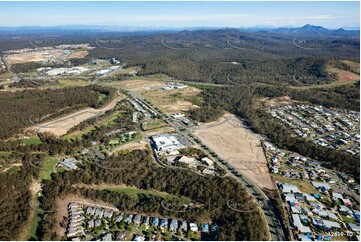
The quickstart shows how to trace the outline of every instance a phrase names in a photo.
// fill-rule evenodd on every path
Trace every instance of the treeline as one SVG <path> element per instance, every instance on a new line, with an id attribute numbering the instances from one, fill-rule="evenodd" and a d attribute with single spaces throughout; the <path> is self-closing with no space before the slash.
<path id="1" fill-rule="evenodd" d="M 75 171 L 53 174 L 51 180 L 46 181 L 43 192 L 42 205 L 44 210 L 55 210 L 55 200 L 57 196 L 61 197 L 74 191 L 73 184 L 81 183 L 90 184 L 99 184 L 103 183 L 114 184 L 124 184 L 128 186 L 134 186 L 140 189 L 153 189 L 166 192 L 172 195 L 188 197 L 194 203 L 203 205 L 194 211 L 190 210 L 189 213 L 178 213 L 167 210 L 161 206 L 159 198 L 147 197 L 138 200 L 139 207 L 135 202 L 128 203 L 117 199 L 128 198 L 108 192 L 81 191 L 82 195 L 93 198 L 104 199 L 113 203 L 121 209 L 134 212 L 157 213 L 163 216 L 171 216 L 200 223 L 204 219 L 209 218 L 220 226 L 221 230 L 219 240 L 261 240 L 266 239 L 267 227 L 263 220 L 261 211 L 256 209 L 256 205 L 250 202 L 252 198 L 243 186 L 236 181 L 228 177 L 223 178 L 198 176 L 192 172 L 180 170 L 167 169 L 157 166 L 152 160 L 150 150 L 136 150 L 129 153 L 110 156 L 101 166 L 92 162 Z M 49 213 L 40 223 L 39 235 L 42 240 L 53 240 L 58 238 L 54 230 L 56 222 L 54 215 Z M 235 212 L 226 205 L 230 199 L 244 205 L 243 210 L 252 210 L 252 213 Z"/>
<path id="2" fill-rule="evenodd" d="M 221 117 L 224 113 L 224 111 L 220 109 L 213 108 L 209 106 L 205 106 L 201 108 L 198 108 L 187 111 L 187 115 L 193 119 L 196 120 L 200 122 L 208 122 L 216 120 Z"/>
<path id="3" fill-rule="evenodd" d="M 307 101 L 313 104 L 320 105 L 327 107 L 341 108 L 359 111 L 360 103 L 360 82 L 356 82 L 358 83 L 348 85 L 344 85 L 332 88 L 328 88 L 296 89 L 289 88 L 285 87 L 275 86 L 271 86 L 257 87 L 254 92 L 258 95 L 265 97 L 276 98 L 274 97 L 288 96 L 295 100 L 302 101 Z"/>
<path id="4" fill-rule="evenodd" d="M 270 94 L 273 96 L 277 89 L 268 88 L 264 89 L 256 89 L 251 87 L 235 88 L 228 88 L 206 89 L 201 93 L 204 103 L 208 103 L 206 107 L 210 106 L 216 109 L 224 109 L 240 117 L 245 119 L 247 124 L 256 132 L 266 136 L 272 142 L 276 145 L 281 148 L 290 150 L 312 158 L 317 160 L 324 161 L 327 167 L 350 174 L 357 180 L 359 180 L 360 171 L 359 162 L 359 158 L 338 150 L 322 147 L 300 138 L 294 136 L 291 130 L 278 122 L 274 122 L 272 116 L 263 109 L 257 109 L 257 98 L 266 96 Z M 301 92 L 308 93 L 303 90 L 296 95 L 301 99 Z M 282 90 L 279 90 L 278 95 L 284 94 Z M 309 97 L 307 93 L 305 97 Z M 335 106 L 341 106 L 339 104 Z"/>
<path id="5" fill-rule="evenodd" d="M 97 86 L 89 86 L 85 87 L 78 87 L 57 89 L 28 90 L 13 92 L 2 92 L 0 96 L 0 139 L 8 138 L 20 133 L 26 128 L 34 124 L 49 120 L 74 111 L 87 107 L 92 107 L 96 108 L 104 104 L 109 101 L 111 97 L 116 95 L 116 91 L 110 88 Z M 108 96 L 100 102 L 99 99 L 100 92 Z"/>
<path id="6" fill-rule="evenodd" d="M 15 171 L 0 172 L 0 195 L 1 193 L 0 200 L 0 240 L 18 240 L 21 234 L 26 228 L 26 223 L 31 211 L 31 196 L 29 188 L 33 177 L 37 177 L 39 170 L 29 164 L 31 157 L 30 153 L 21 154 L 20 160 L 22 160 L 22 165 L 20 169 L 15 168 Z"/>
<path id="7" fill-rule="evenodd" d="M 63 67 L 70 66 L 69 64 L 61 63 L 51 63 L 33 62 L 25 62 L 27 63 L 23 63 L 13 64 L 11 67 L 12 71 L 16 73 L 24 73 L 28 72 L 35 71 L 39 68 L 43 67 L 47 67 L 58 68 Z"/>

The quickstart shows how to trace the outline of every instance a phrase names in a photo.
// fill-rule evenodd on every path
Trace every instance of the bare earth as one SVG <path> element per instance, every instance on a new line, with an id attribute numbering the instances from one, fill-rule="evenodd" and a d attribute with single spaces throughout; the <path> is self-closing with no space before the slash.
<path id="1" fill-rule="evenodd" d="M 226 114 L 217 122 L 205 125 L 195 132 L 197 136 L 201 139 L 203 143 L 210 147 L 214 151 L 223 159 L 226 161 L 240 173 L 253 181 L 262 189 L 267 189 L 271 190 L 275 189 L 268 171 L 267 163 L 260 141 L 255 134 L 243 127 L 239 119 L 230 114 Z"/>
<path id="2" fill-rule="evenodd" d="M 123 88 L 128 90 L 140 92 L 140 93 L 150 89 L 156 89 L 165 86 L 165 85 L 166 84 L 161 81 L 154 81 L 138 79 L 136 80 L 127 80 L 118 82 L 114 82 L 110 83 L 111 86 Z"/>
<path id="3" fill-rule="evenodd" d="M 15 64 L 31 62 L 37 62 L 46 61 L 52 58 L 52 57 L 64 59 L 81 58 L 87 55 L 89 51 L 83 50 L 78 50 L 74 51 L 70 54 L 65 53 L 64 50 L 51 50 L 47 51 L 35 51 L 23 53 L 9 55 L 6 57 L 10 64 Z"/>
<path id="4" fill-rule="evenodd" d="M 43 123 L 31 127 L 28 129 L 35 130 L 39 129 L 39 132 L 48 132 L 52 133 L 57 136 L 63 135 L 67 133 L 69 129 L 77 125 L 83 121 L 101 114 L 108 110 L 114 108 L 117 102 L 126 98 L 124 95 L 120 95 L 109 103 L 106 107 L 100 109 L 88 108 L 79 111 L 57 119 Z"/>
<path id="5" fill-rule="evenodd" d="M 168 91 L 160 90 L 154 90 L 145 92 L 141 95 L 153 102 L 156 106 L 163 110 L 167 113 L 173 113 L 190 110 L 191 109 L 198 108 L 198 106 L 193 104 L 189 101 L 187 99 L 198 94 L 199 94 L 200 90 L 196 88 L 192 87 L 188 87 L 181 89 L 176 89 Z"/>
<path id="6" fill-rule="evenodd" d="M 139 140 L 141 141 L 134 141 L 120 146 L 114 149 L 110 152 L 111 154 L 117 152 L 121 150 L 125 150 L 130 151 L 138 149 L 147 149 L 147 142 L 143 140 Z"/>

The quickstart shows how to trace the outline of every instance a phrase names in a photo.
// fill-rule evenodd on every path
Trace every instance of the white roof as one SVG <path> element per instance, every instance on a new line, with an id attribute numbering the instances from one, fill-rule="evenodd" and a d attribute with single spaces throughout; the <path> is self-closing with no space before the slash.
<path id="1" fill-rule="evenodd" d="M 339 224 L 339 223 L 326 220 L 323 220 L 323 223 L 326 227 L 331 228 L 341 228 Z"/>
<path id="2" fill-rule="evenodd" d="M 334 198 L 336 198 L 343 199 L 343 198 L 342 194 L 334 192 L 332 194 L 333 199 Z"/>
<path id="3" fill-rule="evenodd" d="M 296 200 L 295 199 L 295 198 L 294 194 L 290 193 L 286 193 L 284 194 L 285 196 L 285 201 L 288 202 Z"/>
<path id="4" fill-rule="evenodd" d="M 209 167 L 210 166 L 213 166 L 214 162 L 214 161 L 207 157 L 203 157 L 205 158 L 202 158 L 202 161 L 207 163 Z"/>
<path id="5" fill-rule="evenodd" d="M 308 227 L 303 225 L 298 214 L 292 214 L 292 218 L 294 226 L 301 232 L 304 233 L 310 233 L 311 231 L 312 230 Z"/>
<path id="6" fill-rule="evenodd" d="M 328 190 L 330 188 L 328 183 L 324 182 L 312 182 L 312 185 L 317 188 L 324 187 Z"/>
<path id="7" fill-rule="evenodd" d="M 307 235 L 302 234 L 298 234 L 297 236 L 300 241 L 311 241 L 311 239 L 307 237 Z"/>
<path id="8" fill-rule="evenodd" d="M 306 200 L 309 201 L 316 201 L 316 198 L 313 196 L 309 194 L 305 193 L 303 194 Z"/>
<path id="9" fill-rule="evenodd" d="M 284 193 L 299 193 L 300 191 L 296 185 L 284 183 L 282 185 L 281 183 L 281 188 Z"/>
<path id="10" fill-rule="evenodd" d="M 190 226 L 190 230 L 194 231 L 198 231 L 198 227 L 196 223 L 191 223 L 189 224 Z"/>

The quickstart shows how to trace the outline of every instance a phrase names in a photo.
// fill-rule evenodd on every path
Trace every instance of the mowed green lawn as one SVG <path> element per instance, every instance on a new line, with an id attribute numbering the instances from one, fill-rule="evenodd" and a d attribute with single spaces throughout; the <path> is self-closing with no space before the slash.
<path id="1" fill-rule="evenodd" d="M 21 140 L 25 145 L 40 144 L 42 144 L 42 141 L 37 137 L 29 137 L 31 138 L 26 138 Z"/>

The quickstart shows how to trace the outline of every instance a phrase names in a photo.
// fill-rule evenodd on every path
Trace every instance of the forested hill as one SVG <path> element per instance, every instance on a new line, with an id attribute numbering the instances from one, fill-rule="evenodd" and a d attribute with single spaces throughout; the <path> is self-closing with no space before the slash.
<path id="1" fill-rule="evenodd" d="M 79 87 L 59 89 L 28 90 L 13 92 L 2 92 L 0 96 L 0 139 L 9 138 L 22 132 L 24 128 L 25 128 L 38 123 L 88 107 L 98 107 L 103 104 L 99 102 L 99 95 L 102 93 L 110 95 L 114 92 L 109 88 L 97 86 L 93 87 L 88 86 L 86 87 Z"/>
<path id="2" fill-rule="evenodd" d="M 229 84 L 229 80 L 244 84 L 255 82 L 271 84 L 301 85 L 292 78 L 296 75 L 298 79 L 307 79 L 306 84 L 319 84 L 335 82 L 335 77 L 326 72 L 327 67 L 335 66 L 348 69 L 347 65 L 341 64 L 345 59 L 359 63 L 360 44 L 359 31 L 335 30 L 330 30 L 317 26 L 306 25 L 300 28 L 262 29 L 212 29 L 189 31 L 169 32 L 129 33 L 94 31 L 82 31 L 78 33 L 71 31 L 58 36 L 51 35 L 29 34 L 15 40 L 11 34 L 0 35 L 0 50 L 23 48 L 31 48 L 30 39 L 44 44 L 58 42 L 64 44 L 88 43 L 94 47 L 85 58 L 105 58 L 114 57 L 131 65 L 137 65 L 142 67 L 139 75 L 163 73 L 175 78 L 187 81 L 209 82 Z"/>

